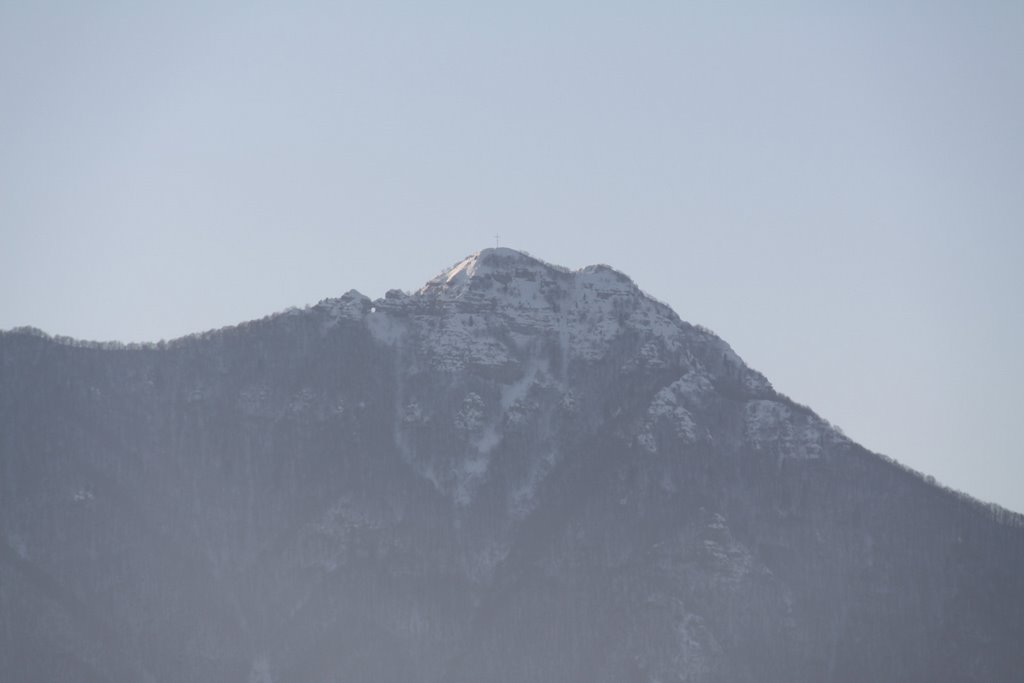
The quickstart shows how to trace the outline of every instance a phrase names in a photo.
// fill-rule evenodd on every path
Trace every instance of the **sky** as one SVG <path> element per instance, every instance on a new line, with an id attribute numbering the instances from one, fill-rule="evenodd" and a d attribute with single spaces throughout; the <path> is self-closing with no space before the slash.
<path id="1" fill-rule="evenodd" d="M 858 442 L 979 498 L 1024 512 L 1024 398 L 1024 2 L 983 2 L 459 2 L 0 2 L 0 330 L 29 324 L 53 334 L 96 340 L 153 341 L 232 324 L 356 289 L 374 298 L 393 288 L 413 290 L 466 255 L 499 242 L 562 266 L 610 263 L 691 322 L 710 327 L 786 395 L 812 407 Z"/>

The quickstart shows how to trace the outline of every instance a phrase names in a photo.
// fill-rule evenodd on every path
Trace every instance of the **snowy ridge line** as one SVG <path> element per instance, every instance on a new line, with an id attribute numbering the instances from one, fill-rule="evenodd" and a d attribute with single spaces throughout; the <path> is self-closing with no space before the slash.
<path id="1" fill-rule="evenodd" d="M 418 290 L 416 294 L 424 292 L 431 284 L 449 280 L 452 273 L 468 262 L 480 259 L 492 254 L 504 257 L 523 257 L 544 268 L 563 275 L 573 276 L 605 270 L 610 271 L 627 282 L 642 297 L 659 306 L 664 308 L 667 314 L 683 324 L 691 326 L 700 331 L 716 336 L 712 330 L 703 326 L 690 323 L 681 319 L 677 312 L 667 303 L 639 287 L 630 276 L 606 263 L 597 263 L 573 269 L 546 261 L 535 256 L 525 250 L 519 250 L 503 247 L 483 249 L 458 261 L 448 268 L 443 270 Z"/>
<path id="2" fill-rule="evenodd" d="M 157 341 L 125 342 L 117 340 L 92 340 L 63 335 L 55 335 L 33 326 L 22 326 L 0 331 L 0 336 L 31 336 L 74 348 L 112 351 L 147 351 L 179 348 L 193 342 L 214 338 L 220 334 L 245 329 L 249 326 L 314 310 L 323 311 L 332 316 L 354 318 L 350 309 L 346 315 L 339 315 L 347 300 L 360 299 L 370 306 L 389 305 L 388 297 L 373 300 L 354 289 L 341 296 L 324 298 L 314 305 L 292 306 L 259 318 L 185 334 L 181 336 Z M 440 273 L 412 294 L 392 290 L 388 293 L 401 293 L 401 298 L 412 299 L 426 293 L 446 279 L 461 266 L 490 257 L 519 260 L 541 269 L 566 277 L 609 272 L 624 282 L 628 289 L 660 308 L 658 312 L 673 322 L 716 337 L 712 330 L 683 321 L 670 306 L 640 289 L 630 277 L 606 264 L 592 264 L 575 270 L 539 259 L 524 251 L 501 247 L 484 249 L 460 260 Z"/>
<path id="3" fill-rule="evenodd" d="M 427 285 L 433 282 L 442 280 L 461 265 L 472 259 L 476 259 L 489 252 L 496 252 L 500 254 L 503 252 L 508 252 L 512 254 L 524 256 L 533 261 L 549 269 L 566 274 L 572 274 L 574 271 L 564 266 L 547 262 L 535 256 L 524 250 L 518 250 L 502 247 L 494 247 L 481 250 L 461 259 L 438 273 L 435 277 L 428 280 Z"/>

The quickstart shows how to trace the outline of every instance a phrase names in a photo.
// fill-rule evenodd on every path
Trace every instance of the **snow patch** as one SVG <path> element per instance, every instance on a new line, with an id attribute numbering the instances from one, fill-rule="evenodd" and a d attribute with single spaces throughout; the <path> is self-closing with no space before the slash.
<path id="1" fill-rule="evenodd" d="M 821 456 L 824 443 L 846 441 L 844 437 L 826 422 L 807 410 L 795 410 L 790 406 L 778 400 L 761 399 L 749 401 L 746 406 L 745 424 L 747 437 L 755 449 L 773 452 L 781 458 L 814 459 Z"/>
<path id="2" fill-rule="evenodd" d="M 313 407 L 316 396 L 315 392 L 309 387 L 303 387 L 291 396 L 288 405 L 288 412 L 295 416 L 301 415 L 309 412 Z"/>
<path id="3" fill-rule="evenodd" d="M 470 256 L 427 284 L 405 303 L 411 308 L 432 311 L 431 322 L 436 324 L 438 311 L 444 313 L 440 325 L 434 330 L 425 330 L 429 343 L 436 349 L 439 363 L 451 365 L 458 358 L 489 364 L 508 363 L 510 350 L 501 345 L 488 348 L 480 342 L 480 329 L 470 334 L 460 316 L 473 313 L 487 322 L 486 331 L 500 331 L 514 348 L 521 348 L 539 336 L 553 336 L 562 340 L 569 356 L 591 360 L 603 359 L 612 342 L 628 327 L 639 330 L 659 341 L 647 350 L 651 363 L 663 362 L 663 350 L 671 353 L 680 348 L 684 340 L 682 324 L 671 310 L 642 293 L 628 277 L 606 266 L 592 266 L 573 272 L 551 265 L 510 249 L 492 249 Z"/>
<path id="4" fill-rule="evenodd" d="M 509 502 L 510 515 L 515 519 L 521 520 L 531 513 L 536 507 L 539 490 L 542 483 L 559 462 L 561 458 L 560 451 L 552 449 L 533 462 L 524 479 L 518 486 L 511 491 Z"/>
<path id="5" fill-rule="evenodd" d="M 78 503 L 82 503 L 89 502 L 94 500 L 94 495 L 91 490 L 84 489 L 80 489 L 73 493 L 72 501 Z"/>
<path id="6" fill-rule="evenodd" d="M 366 315 L 371 305 L 370 299 L 356 290 L 351 290 L 339 298 L 327 299 L 320 302 L 316 308 L 325 313 L 325 319 L 323 327 L 325 331 L 335 327 L 341 320 L 360 320 Z"/>
<path id="7" fill-rule="evenodd" d="M 480 429 L 483 424 L 484 410 L 484 403 L 482 398 L 475 392 L 469 392 L 465 397 L 461 408 L 454 418 L 454 426 L 459 430 L 463 432 L 474 432 Z"/>
<path id="8" fill-rule="evenodd" d="M 713 565 L 715 582 L 727 586 L 733 586 L 745 580 L 752 572 L 755 564 L 754 557 L 746 547 L 733 538 L 724 518 L 721 514 L 715 513 L 706 526 L 702 546 L 705 561 Z"/>
<path id="9" fill-rule="evenodd" d="M 386 312 L 381 311 L 371 313 L 364 318 L 368 329 L 373 337 L 380 342 L 388 346 L 395 346 L 402 339 L 406 332 L 405 326 Z"/>
<path id="10" fill-rule="evenodd" d="M 651 402 L 644 421 L 636 438 L 638 444 L 645 450 L 651 453 L 657 453 L 656 430 L 660 427 L 667 427 L 676 438 L 686 443 L 696 443 L 697 424 L 691 414 L 683 405 L 698 385 L 691 379 L 680 379 L 659 391 Z"/>

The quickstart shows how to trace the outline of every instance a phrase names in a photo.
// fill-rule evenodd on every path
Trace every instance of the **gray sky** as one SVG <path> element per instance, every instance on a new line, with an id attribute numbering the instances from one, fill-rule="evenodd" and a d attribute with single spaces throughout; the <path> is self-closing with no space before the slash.
<path id="1" fill-rule="evenodd" d="M 237 322 L 356 289 L 375 297 L 390 288 L 414 289 L 454 261 L 495 241 L 569 267 L 608 262 L 689 320 L 713 328 L 781 391 L 817 410 L 856 440 L 976 496 L 1024 512 L 1024 462 L 1021 439 L 1024 375 L 1024 2 L 621 2 L 255 3 L 0 2 L 0 328 L 25 325 L 85 339 L 156 340 Z"/>

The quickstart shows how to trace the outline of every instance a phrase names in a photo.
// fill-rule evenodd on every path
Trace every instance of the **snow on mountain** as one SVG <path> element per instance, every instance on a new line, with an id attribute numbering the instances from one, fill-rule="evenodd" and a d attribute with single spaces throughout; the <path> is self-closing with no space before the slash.
<path id="1" fill-rule="evenodd" d="M 955 494 L 855 444 L 810 410 L 779 394 L 713 333 L 686 322 L 608 265 L 568 270 L 511 249 L 488 249 L 465 258 L 411 294 L 393 290 L 375 301 L 354 290 L 309 308 L 159 345 L 124 347 L 78 343 L 24 330 L 0 333 L 0 679 L 23 681 L 391 681 L 456 682 L 639 681 L 1015 681 L 1024 667 L 1019 646 L 1024 634 L 1024 528 L 1019 517 Z"/>

